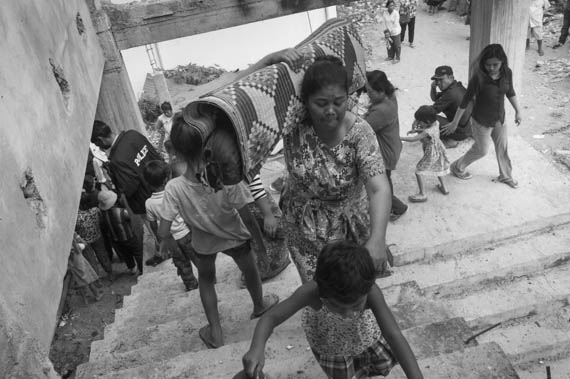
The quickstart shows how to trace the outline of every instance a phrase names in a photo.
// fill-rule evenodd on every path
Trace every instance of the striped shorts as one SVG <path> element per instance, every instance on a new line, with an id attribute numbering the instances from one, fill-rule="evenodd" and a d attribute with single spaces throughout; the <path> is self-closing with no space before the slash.
<path id="1" fill-rule="evenodd" d="M 354 356 L 329 356 L 320 354 L 313 349 L 313 352 L 319 364 L 329 378 L 336 379 L 361 379 L 368 378 L 372 376 L 387 376 L 393 367 L 397 362 L 390 348 L 384 339 L 382 338 L 364 351 Z"/>

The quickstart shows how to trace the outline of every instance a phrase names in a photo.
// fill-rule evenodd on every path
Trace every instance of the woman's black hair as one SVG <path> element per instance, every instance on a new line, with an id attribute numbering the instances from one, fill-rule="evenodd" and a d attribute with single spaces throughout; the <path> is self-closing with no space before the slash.
<path id="1" fill-rule="evenodd" d="M 198 129 L 188 124 L 184 119 L 182 112 L 177 112 L 173 117 L 170 137 L 174 150 L 180 155 L 186 159 L 189 159 L 193 161 L 197 159 L 201 156 L 204 142 Z"/>
<path id="2" fill-rule="evenodd" d="M 366 72 L 366 78 L 368 83 L 373 90 L 380 92 L 385 92 L 386 96 L 391 97 L 395 91 L 395 88 L 389 80 L 384 72 L 379 70 L 375 70 L 370 72 Z"/>
<path id="3" fill-rule="evenodd" d="M 325 245 L 318 256 L 314 278 L 318 287 L 320 298 L 332 298 L 344 303 L 353 303 L 363 296 L 368 294 L 375 281 L 376 273 L 373 261 L 365 247 L 349 241 L 342 241 Z"/>
<path id="4" fill-rule="evenodd" d="M 481 52 L 476 60 L 477 64 L 477 69 L 475 70 L 475 74 L 479 81 L 479 83 L 482 83 L 484 77 L 488 75 L 488 73 L 485 67 L 485 62 L 489 59 L 495 58 L 501 61 L 500 74 L 500 84 L 501 88 L 507 90 L 510 86 L 507 73 L 509 68 L 508 65 L 508 59 L 506 54 L 501 44 L 490 44 L 485 47 Z"/>
<path id="5" fill-rule="evenodd" d="M 393 0 L 389 0 L 387 1 L 385 6 L 387 7 L 391 4 L 394 4 L 395 6 L 395 1 Z"/>
<path id="6" fill-rule="evenodd" d="M 326 56 L 318 57 L 308 68 L 303 77 L 301 88 L 301 98 L 306 102 L 309 96 L 314 94 L 329 85 L 338 85 L 345 89 L 348 95 L 349 81 L 348 74 L 342 62 L 339 58 L 328 55 Z"/>
<path id="7" fill-rule="evenodd" d="M 415 113 L 414 118 L 419 121 L 429 124 L 431 124 L 436 121 L 437 117 L 437 113 L 433 107 L 434 106 L 426 105 L 421 105 Z"/>
<path id="8" fill-rule="evenodd" d="M 490 44 L 485 47 L 481 52 L 478 58 L 478 65 L 481 72 L 487 73 L 485 66 L 485 62 L 489 59 L 496 58 L 501 61 L 501 77 L 505 76 L 508 68 L 508 59 L 506 54 L 501 44 Z"/>

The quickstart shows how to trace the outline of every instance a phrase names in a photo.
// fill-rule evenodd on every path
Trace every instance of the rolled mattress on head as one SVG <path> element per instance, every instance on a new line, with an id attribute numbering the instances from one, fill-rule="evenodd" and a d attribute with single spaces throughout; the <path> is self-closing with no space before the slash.
<path id="1" fill-rule="evenodd" d="M 212 132 L 205 145 L 210 161 L 216 162 L 224 174 L 221 180 L 226 185 L 236 184 L 243 179 L 249 182 L 257 175 L 270 153 L 284 133 L 305 117 L 305 108 L 301 99 L 301 84 L 305 71 L 317 57 L 328 55 L 336 56 L 342 60 L 349 74 L 350 94 L 364 86 L 366 75 L 364 49 L 356 27 L 347 19 L 336 18 L 327 21 L 295 48 L 304 56 L 291 66 L 286 63 L 280 63 L 265 67 L 245 77 L 213 91 L 188 104 L 183 113 L 200 114 L 207 112 L 215 112 L 227 122 L 216 122 L 216 127 Z"/>

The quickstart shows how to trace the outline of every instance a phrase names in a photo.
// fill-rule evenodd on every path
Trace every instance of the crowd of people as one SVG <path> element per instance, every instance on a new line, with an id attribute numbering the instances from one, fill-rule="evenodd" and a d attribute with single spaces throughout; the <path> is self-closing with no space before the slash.
<path id="1" fill-rule="evenodd" d="M 204 151 L 207 137 L 224 122 L 212 112 L 173 112 L 170 104 L 164 102 L 157 126 L 165 132 L 156 147 L 142 134 L 132 129 L 118 133 L 102 121 L 95 121 L 91 138 L 92 148 L 87 167 L 69 264 L 79 289 L 96 300 L 101 297 L 100 275 L 114 276 L 111 263 L 115 252 L 135 276 L 143 273 L 143 225 L 156 240 L 156 254 L 145 263 L 153 266 L 171 257 L 188 292 L 198 288 L 208 325 L 199 328 L 199 336 L 209 349 L 224 345 L 216 288 L 216 255 L 221 252 L 231 257 L 242 274 L 242 281 L 252 300 L 252 319 L 259 318 L 249 351 L 244 354 L 242 377 L 256 378 L 263 374 L 265 344 L 274 328 L 302 309 L 302 325 L 315 358 L 329 378 L 365 377 L 386 374 L 399 362 L 408 378 L 423 378 L 415 358 L 374 280 L 388 273 L 393 260 L 386 244 L 386 226 L 404 216 L 409 206 L 395 195 L 391 173 L 397 166 L 404 142 L 421 142 L 423 155 L 414 169 L 419 192 L 408 197 L 409 203 L 426 202 L 425 179 L 436 176 L 440 193 L 448 196 L 447 174 L 466 181 L 473 176 L 466 168 L 487 154 L 492 141 L 495 147 L 499 169 L 498 181 L 516 190 L 518 183 L 512 176 L 512 167 L 508 152 L 505 97 L 514 108 L 516 125 L 523 121 L 506 55 L 501 45 L 491 44 L 482 49 L 466 88 L 456 80 L 451 66 L 437 66 L 431 79 L 431 105 L 418 105 L 410 130 L 402 137 L 399 122 L 397 90 L 385 73 L 377 69 L 366 73 L 366 86 L 360 90 L 368 96 L 369 106 L 363 114 L 349 109 L 349 76 L 339 58 L 329 55 L 316 58 L 305 71 L 300 85 L 305 117 L 282 135 L 286 173 L 278 207 L 257 176 L 253 181 L 212 188 L 206 178 Z M 413 47 L 417 0 L 403 0 L 398 11 L 390 0 L 381 16 L 381 29 L 387 42 L 389 59 L 396 63 L 400 58 L 400 41 L 408 29 L 408 43 Z M 289 264 L 291 258 L 303 284 L 285 301 L 263 290 L 262 281 L 276 276 Z M 280 61 L 290 64 L 306 58 L 297 49 L 287 49 L 270 54 L 239 74 L 233 81 Z M 473 144 L 463 156 L 450 163 L 446 150 L 471 137 Z M 563 31 L 559 44 L 565 43 L 566 35 Z"/>

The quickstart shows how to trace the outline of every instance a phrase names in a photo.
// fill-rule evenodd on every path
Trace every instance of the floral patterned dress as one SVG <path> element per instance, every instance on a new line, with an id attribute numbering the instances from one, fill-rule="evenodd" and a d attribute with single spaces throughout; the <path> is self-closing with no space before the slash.
<path id="1" fill-rule="evenodd" d="M 417 164 L 416 169 L 416 173 L 421 175 L 438 176 L 444 176 L 448 174 L 450 166 L 445 147 L 440 138 L 439 123 L 436 121 L 423 131 L 428 135 L 421 139 L 424 155 Z"/>
<path id="2" fill-rule="evenodd" d="M 309 307 L 305 307 L 302 312 L 302 326 L 307 339 L 316 359 L 329 378 L 366 378 L 379 375 L 386 377 L 396 363 L 396 360 L 390 347 L 382 335 L 377 321 L 373 313 L 369 308 L 351 315 L 343 316 L 333 312 L 323 303 L 319 311 Z"/>
<path id="3" fill-rule="evenodd" d="M 311 281 L 315 271 L 317 255 L 325 244 L 334 241 L 347 239 L 359 243 L 365 243 L 370 234 L 369 204 L 364 184 L 367 180 L 384 172 L 384 164 L 374 131 L 366 121 L 357 116 L 355 122 L 339 144 L 331 148 L 321 141 L 310 124 L 306 120 L 284 133 L 284 154 L 288 177 L 282 195 L 282 205 L 286 236 L 289 242 L 289 250 L 303 282 Z"/>

